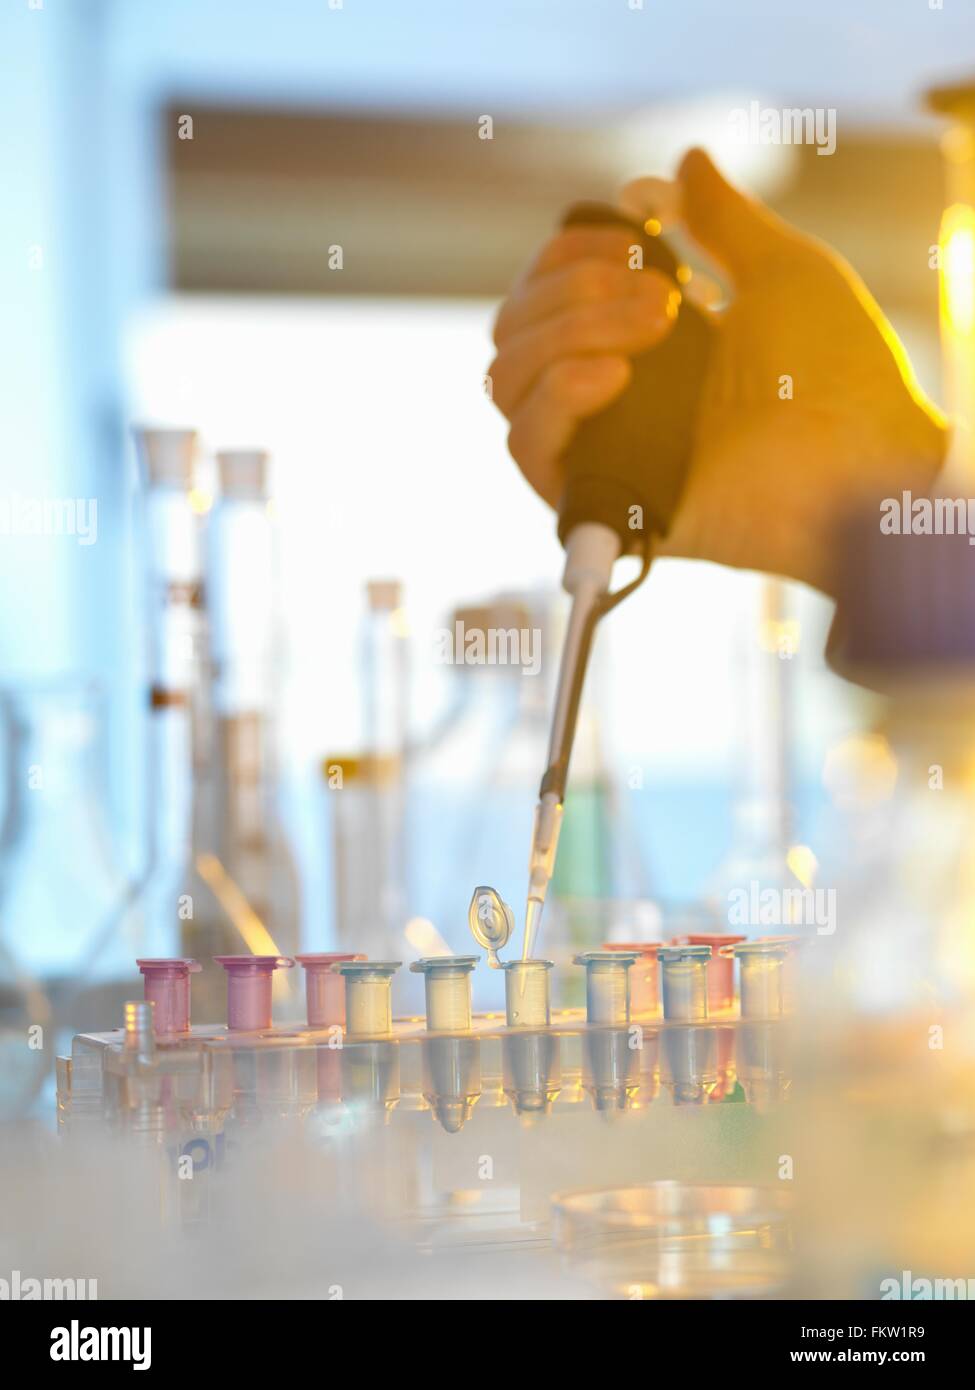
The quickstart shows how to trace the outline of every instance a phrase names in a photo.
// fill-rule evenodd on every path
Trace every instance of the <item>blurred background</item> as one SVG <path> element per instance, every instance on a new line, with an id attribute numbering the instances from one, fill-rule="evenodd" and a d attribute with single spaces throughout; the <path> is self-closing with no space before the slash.
<path id="1" fill-rule="evenodd" d="M 766 0 L 664 7 L 621 0 L 499 0 L 492 5 L 376 0 L 4 0 L 2 338 L 6 447 L 0 460 L 4 805 L 0 822 L 0 917 L 5 1008 L 60 1027 L 110 1026 L 105 990 L 131 989 L 134 956 L 354 949 L 397 957 L 465 949 L 471 889 L 488 882 L 518 907 L 559 639 L 561 554 L 551 517 L 506 456 L 504 423 L 485 395 L 492 318 L 500 298 L 570 200 L 611 196 L 628 176 L 671 172 L 688 144 L 705 144 L 728 174 L 851 259 L 903 337 L 924 387 L 940 398 L 938 278 L 932 256 L 946 199 L 941 118 L 925 111 L 924 91 L 971 71 L 975 42 L 965 8 L 910 0 L 825 1 L 803 15 Z M 612 937 L 647 939 L 722 919 L 729 884 L 761 877 L 813 882 L 834 769 L 869 718 L 868 698 L 826 672 L 821 655 L 830 605 L 795 585 L 669 560 L 601 632 L 577 749 L 546 955 Z M 728 114 L 749 106 L 836 108 L 837 150 L 735 143 Z M 539 634 L 539 671 L 445 660 L 458 621 L 466 633 L 510 628 Z M 204 997 L 221 1018 L 220 979 Z"/>

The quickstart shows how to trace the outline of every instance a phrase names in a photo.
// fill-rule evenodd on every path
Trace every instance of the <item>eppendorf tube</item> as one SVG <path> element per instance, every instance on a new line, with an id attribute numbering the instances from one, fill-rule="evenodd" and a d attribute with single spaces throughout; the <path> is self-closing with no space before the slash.
<path id="1" fill-rule="evenodd" d="M 712 953 L 707 969 L 708 987 L 708 1005 L 710 1013 L 730 1010 L 734 1003 L 734 958 L 721 948 L 729 947 L 745 940 L 744 935 L 709 933 L 699 933 L 674 937 L 674 945 L 708 945 Z"/>
<path id="2" fill-rule="evenodd" d="M 423 958 L 410 964 L 410 972 L 424 974 L 427 1030 L 431 1032 L 462 1032 L 470 1030 L 472 1019 L 470 975 L 480 959 L 476 956 L 444 956 Z"/>
<path id="3" fill-rule="evenodd" d="M 702 1021 L 708 1019 L 708 966 L 712 953 L 711 945 L 703 944 L 660 946 L 657 956 L 661 971 L 663 1010 L 665 1020 L 688 1022 Z"/>
<path id="4" fill-rule="evenodd" d="M 157 1037 L 169 1037 L 188 1034 L 190 1030 L 190 975 L 201 971 L 202 967 L 197 961 L 187 958 L 146 958 L 135 961 L 144 978 L 144 1001 L 153 1004 L 154 1031 Z"/>
<path id="5" fill-rule="evenodd" d="M 323 1028 L 345 1025 L 345 989 L 343 979 L 334 967 L 344 962 L 366 960 L 365 955 L 354 953 L 306 953 L 294 957 L 305 970 L 306 1004 L 306 1015 L 309 1028 Z"/>
<path id="6" fill-rule="evenodd" d="M 345 1003 L 346 1029 L 349 1034 L 362 1038 L 386 1038 L 392 1034 L 392 1013 L 391 990 L 392 978 L 403 963 L 399 961 L 347 960 L 338 963 L 335 968 L 345 981 Z"/>
<path id="7" fill-rule="evenodd" d="M 587 1022 L 593 1024 L 620 1026 L 628 1023 L 630 1018 L 630 969 L 638 958 L 635 952 L 602 950 L 582 953 L 574 957 L 574 963 L 586 967 Z"/>
<path id="8" fill-rule="evenodd" d="M 601 950 L 636 954 L 637 960 L 630 972 L 630 1009 L 632 1018 L 659 1013 L 659 992 L 657 952 L 661 942 L 632 942 L 624 943 L 608 942 L 603 944 Z"/>
<path id="9" fill-rule="evenodd" d="M 740 1007 L 742 1019 L 777 1019 L 786 1013 L 785 966 L 793 948 L 791 943 L 780 940 L 752 940 L 723 948 L 722 953 L 738 958 L 740 973 Z"/>
<path id="10" fill-rule="evenodd" d="M 213 957 L 227 971 L 227 1028 L 232 1031 L 262 1031 L 272 1026 L 272 982 L 275 969 L 293 967 L 294 961 L 291 957 L 234 955 Z"/>
<path id="11" fill-rule="evenodd" d="M 502 965 L 505 975 L 506 1020 L 509 1027 L 543 1028 L 550 1024 L 550 985 L 549 972 L 553 967 L 553 961 L 541 959 L 509 960 Z"/>

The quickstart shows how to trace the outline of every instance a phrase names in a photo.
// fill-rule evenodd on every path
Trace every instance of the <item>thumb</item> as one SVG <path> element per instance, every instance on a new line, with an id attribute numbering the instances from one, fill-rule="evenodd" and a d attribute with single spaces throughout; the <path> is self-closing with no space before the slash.
<path id="1" fill-rule="evenodd" d="M 740 283 L 761 268 L 766 259 L 784 250 L 797 250 L 802 238 L 795 231 L 763 205 L 749 198 L 727 181 L 702 148 L 693 148 L 685 155 L 677 175 L 683 223 L 693 239 Z"/>

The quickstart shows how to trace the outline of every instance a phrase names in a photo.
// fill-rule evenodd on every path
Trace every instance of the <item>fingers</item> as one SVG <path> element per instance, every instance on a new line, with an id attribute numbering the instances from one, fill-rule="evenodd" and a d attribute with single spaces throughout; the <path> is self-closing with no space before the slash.
<path id="1" fill-rule="evenodd" d="M 802 244 L 802 237 L 763 205 L 751 199 L 727 182 L 702 149 L 691 149 L 684 158 L 678 173 L 681 217 L 687 230 L 700 246 L 741 283 L 763 267 L 770 257 L 780 255 L 785 250 L 796 251 Z"/>
<path id="2" fill-rule="evenodd" d="M 675 320 L 681 295 L 666 277 L 652 271 L 633 272 L 646 283 L 639 293 L 628 293 L 622 298 L 578 304 L 535 321 L 521 331 L 507 334 L 489 371 L 494 402 L 509 419 L 545 370 L 562 358 L 590 355 L 634 355 L 650 349 L 664 338 Z"/>
<path id="3" fill-rule="evenodd" d="M 621 209 L 635 220 L 642 222 L 651 216 L 659 222 L 664 235 L 681 220 L 681 189 L 676 181 L 655 177 L 643 177 L 629 181 L 620 191 L 619 200 Z"/>
<path id="4" fill-rule="evenodd" d="M 770 258 L 786 251 L 794 253 L 806 244 L 802 235 L 758 202 L 750 198 L 726 181 L 704 150 L 692 148 L 684 158 L 675 182 L 652 177 L 633 180 L 621 190 L 620 205 L 634 218 L 653 216 L 661 222 L 664 231 L 680 222 L 697 243 L 740 284 L 761 270 Z"/>
<path id="5" fill-rule="evenodd" d="M 661 290 L 654 277 L 604 259 L 591 256 L 559 267 L 539 276 L 522 280 L 502 307 L 495 324 L 494 341 L 499 347 L 516 333 L 564 311 L 587 304 L 646 297 L 651 310 L 659 302 Z"/>
<path id="6" fill-rule="evenodd" d="M 631 367 L 626 357 L 601 356 L 597 357 L 566 357 L 549 366 L 512 416 L 508 442 L 510 451 L 528 481 L 544 500 L 557 507 L 563 486 L 561 458 L 579 422 L 601 410 L 623 393 L 631 378 Z"/>
<path id="7" fill-rule="evenodd" d="M 622 226 L 606 225 L 579 225 L 564 229 L 546 243 L 528 269 L 525 278 L 532 279 L 575 261 L 594 258 L 605 260 L 624 268 L 628 267 L 631 246 L 634 242 L 634 235 Z"/>

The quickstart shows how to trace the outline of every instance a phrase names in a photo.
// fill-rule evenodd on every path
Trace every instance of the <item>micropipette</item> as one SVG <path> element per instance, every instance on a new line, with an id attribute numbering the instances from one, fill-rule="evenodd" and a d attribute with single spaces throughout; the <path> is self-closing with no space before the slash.
<path id="1" fill-rule="evenodd" d="M 571 749 L 596 621 L 641 584 L 649 569 L 654 539 L 666 535 L 679 500 L 691 455 L 697 408 L 709 352 L 711 329 L 704 315 L 691 304 L 682 307 L 672 330 L 660 344 L 633 359 L 630 385 L 611 406 L 582 422 L 563 458 L 565 485 L 559 508 L 558 534 L 567 552 L 563 584 L 572 599 L 557 688 L 546 771 L 542 779 L 532 833 L 523 958 L 531 958 L 556 857 Z M 688 278 L 652 220 L 643 227 L 608 205 L 584 203 L 569 209 L 562 226 L 621 226 L 633 236 L 627 264 L 638 273 L 651 269 L 665 274 L 677 286 Z M 637 554 L 642 562 L 638 577 L 618 591 L 609 592 L 614 563 L 620 556 Z"/>

